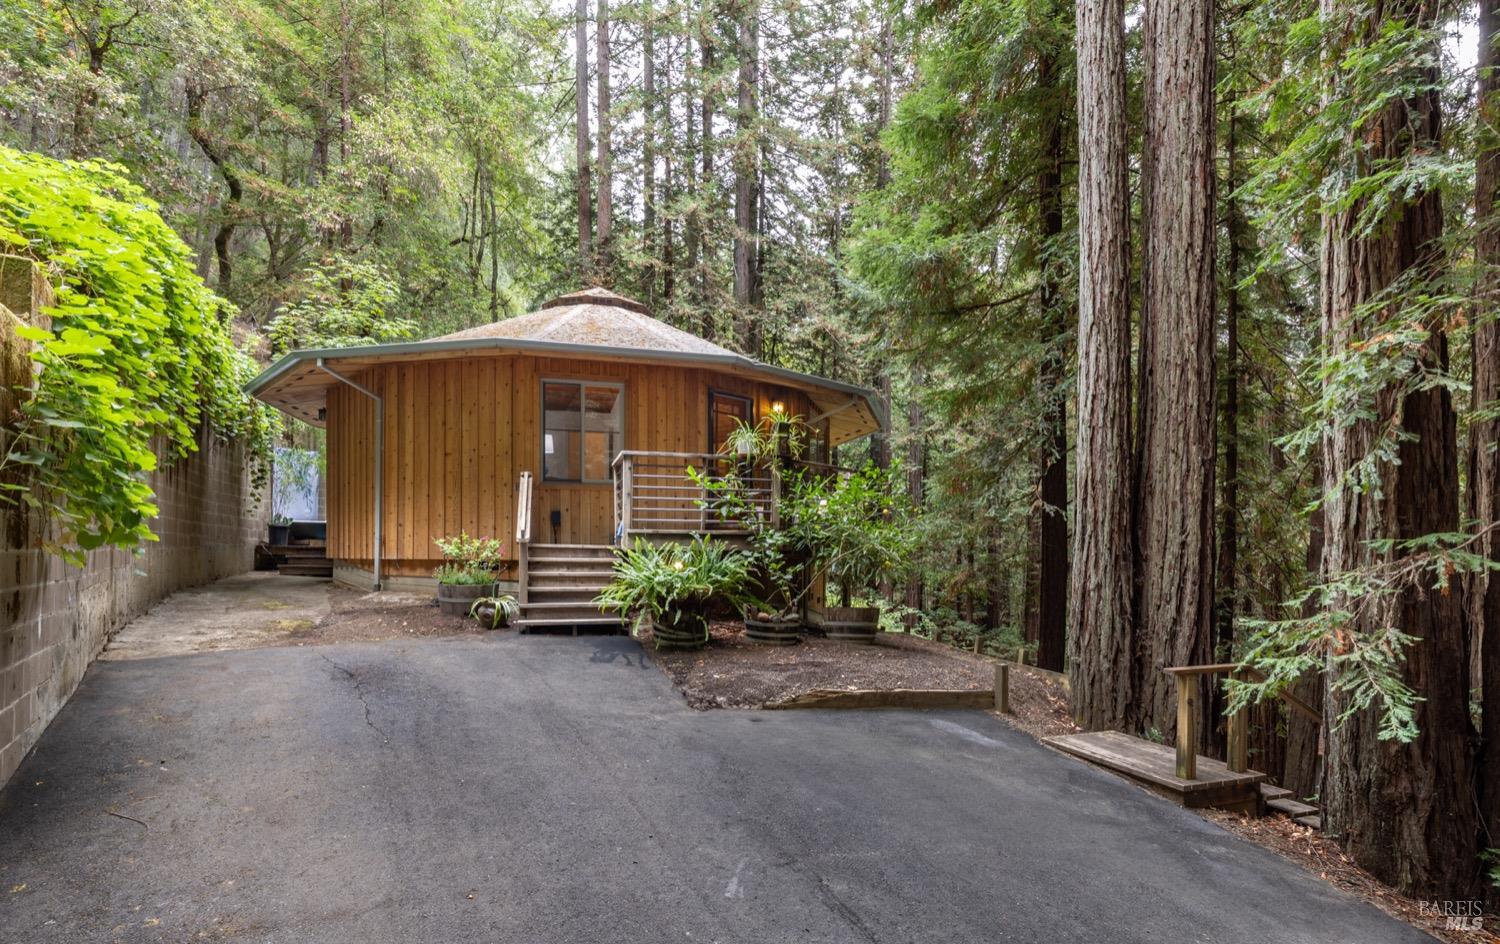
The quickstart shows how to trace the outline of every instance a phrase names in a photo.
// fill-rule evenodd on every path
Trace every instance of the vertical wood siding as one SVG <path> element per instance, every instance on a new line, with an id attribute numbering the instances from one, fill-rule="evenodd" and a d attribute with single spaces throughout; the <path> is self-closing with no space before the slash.
<path id="1" fill-rule="evenodd" d="M 354 375 L 354 379 L 385 397 L 383 568 L 390 575 L 428 575 L 439 561 L 434 539 L 466 530 L 472 535 L 500 537 L 514 561 L 515 491 L 520 471 L 535 474 L 533 537 L 537 542 L 608 543 L 613 531 L 612 485 L 560 483 L 541 481 L 541 380 L 546 379 L 623 383 L 625 399 L 625 444 L 631 450 L 699 452 L 708 448 L 707 403 L 710 388 L 751 398 L 759 418 L 778 397 L 792 412 L 807 416 L 811 406 L 802 393 L 698 368 L 515 356 L 492 356 L 377 366 Z M 342 384 L 329 391 L 327 403 L 329 557 L 368 567 L 373 558 L 373 402 Z M 561 525 L 554 534 L 549 518 L 553 510 L 561 511 Z"/>

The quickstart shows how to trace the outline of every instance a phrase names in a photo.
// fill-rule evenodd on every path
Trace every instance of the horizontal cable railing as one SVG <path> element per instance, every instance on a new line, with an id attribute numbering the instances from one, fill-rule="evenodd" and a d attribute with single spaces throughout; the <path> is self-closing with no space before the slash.
<path id="1" fill-rule="evenodd" d="M 623 543 L 633 535 L 656 533 L 666 535 L 703 533 L 729 535 L 746 535 L 756 524 L 775 518 L 780 475 L 771 467 L 739 456 L 709 453 L 623 451 L 614 459 L 616 538 Z M 689 471 L 697 471 L 698 481 Z"/>

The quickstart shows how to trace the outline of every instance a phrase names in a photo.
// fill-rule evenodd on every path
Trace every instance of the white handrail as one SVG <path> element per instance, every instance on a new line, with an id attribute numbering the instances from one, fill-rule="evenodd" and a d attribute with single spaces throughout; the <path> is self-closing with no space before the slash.
<path id="1" fill-rule="evenodd" d="M 531 531 L 533 474 L 528 471 L 522 471 L 518 486 L 518 494 L 516 528 L 516 541 L 519 546 L 529 544 Z"/>

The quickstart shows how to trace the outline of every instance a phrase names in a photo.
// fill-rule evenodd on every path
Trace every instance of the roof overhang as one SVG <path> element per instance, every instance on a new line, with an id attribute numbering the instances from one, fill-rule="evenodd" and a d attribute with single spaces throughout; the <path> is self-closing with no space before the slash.
<path id="1" fill-rule="evenodd" d="M 323 427 L 327 390 L 340 382 L 319 367 L 319 360 L 343 374 L 383 364 L 459 359 L 472 356 L 537 355 L 646 364 L 672 364 L 701 367 L 769 382 L 804 392 L 813 404 L 815 416 L 828 421 L 831 445 L 846 443 L 889 428 L 878 394 L 869 388 L 765 364 L 738 354 L 710 354 L 505 338 L 468 338 L 293 351 L 283 356 L 245 386 L 246 393 L 304 422 Z"/>

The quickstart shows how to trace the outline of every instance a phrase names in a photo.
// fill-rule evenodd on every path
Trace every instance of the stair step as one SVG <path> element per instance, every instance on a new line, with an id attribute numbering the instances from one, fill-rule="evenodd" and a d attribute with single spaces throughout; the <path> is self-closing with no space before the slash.
<path id="1" fill-rule="evenodd" d="M 614 558 L 614 549 L 607 545 L 539 545 L 533 544 L 528 547 L 528 555 L 534 559 L 554 559 L 558 557 L 583 557 L 609 559 Z"/>
<path id="2" fill-rule="evenodd" d="M 591 600 L 581 601 L 564 601 L 527 602 L 521 605 L 523 613 L 529 613 L 538 612 L 544 616 L 554 613 L 567 613 L 575 611 L 581 611 L 588 616 L 610 615 L 602 612 Z"/>
<path id="3" fill-rule="evenodd" d="M 616 618 L 604 617 L 592 618 L 557 618 L 521 619 L 514 622 L 515 627 L 522 633 L 534 628 L 607 627 L 622 630 L 626 628 L 625 622 Z"/>
<path id="4" fill-rule="evenodd" d="M 1259 786 L 1262 798 L 1267 801 L 1292 797 L 1292 791 L 1286 788 L 1262 782 Z"/>
<path id="5" fill-rule="evenodd" d="M 1290 798 L 1278 798 L 1267 801 L 1266 806 L 1270 809 L 1287 816 L 1295 818 L 1319 813 L 1318 807 Z"/>
<path id="6" fill-rule="evenodd" d="M 612 568 L 614 559 L 610 557 L 568 556 L 553 556 L 541 558 L 532 557 L 529 564 L 529 568 L 539 568 L 551 566 L 564 565 L 571 568 L 579 566 L 586 567 L 598 567 L 602 569 Z"/>
<path id="7" fill-rule="evenodd" d="M 602 587 L 586 587 L 570 586 L 556 587 L 531 585 L 528 589 L 530 596 L 534 599 L 539 596 L 544 597 L 548 600 L 561 599 L 572 599 L 584 602 L 590 602 L 595 598 Z"/>
<path id="8" fill-rule="evenodd" d="M 559 580 L 552 579 L 528 580 L 528 588 L 532 591 L 571 591 L 584 592 L 596 594 L 610 583 L 607 579 L 593 578 L 568 578 Z"/>
<path id="9" fill-rule="evenodd" d="M 1316 830 L 1321 831 L 1322 827 L 1321 822 L 1321 815 L 1317 813 L 1294 817 L 1293 822 L 1299 825 L 1307 827 Z"/>
<path id="10" fill-rule="evenodd" d="M 333 567 L 331 563 L 312 564 L 287 564 L 279 564 L 277 569 L 279 574 L 290 576 L 331 577 L 333 573 Z"/>

